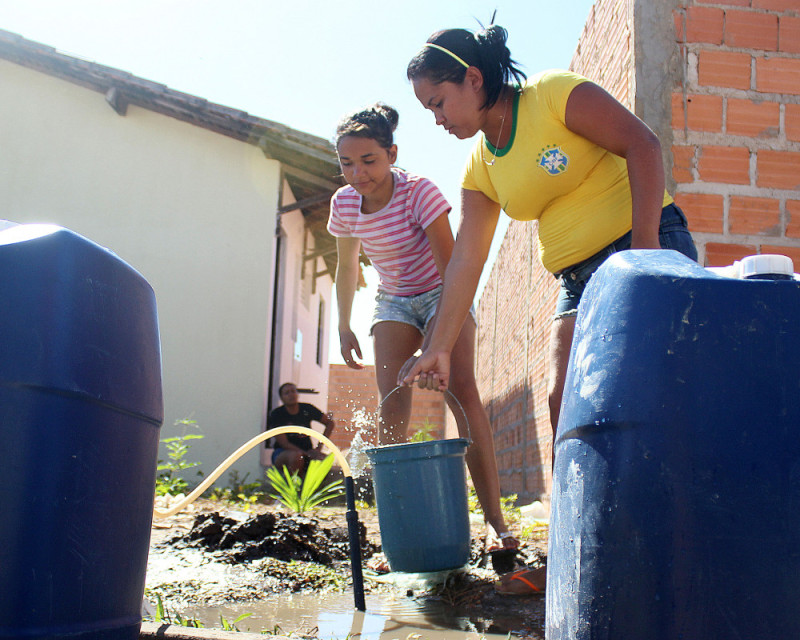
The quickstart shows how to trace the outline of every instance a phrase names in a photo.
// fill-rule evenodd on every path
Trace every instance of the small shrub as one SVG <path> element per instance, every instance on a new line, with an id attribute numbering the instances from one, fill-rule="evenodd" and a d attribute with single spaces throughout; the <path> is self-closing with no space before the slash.
<path id="1" fill-rule="evenodd" d="M 159 460 L 157 468 L 158 474 L 156 481 L 156 495 L 176 495 L 187 492 L 188 484 L 181 476 L 177 475 L 180 471 L 199 466 L 201 462 L 191 462 L 185 459 L 191 446 L 189 441 L 204 438 L 202 434 L 187 433 L 187 428 L 198 428 L 196 421 L 188 419 L 183 419 L 175 421 L 175 426 L 183 426 L 182 435 L 160 439 L 166 445 L 168 461 Z"/>
<path id="2" fill-rule="evenodd" d="M 518 498 L 518 494 L 511 494 L 500 497 L 500 505 L 502 514 L 507 525 L 519 523 L 521 519 L 520 509 L 515 505 Z M 474 487 L 470 486 L 468 496 L 468 508 L 470 512 L 480 515 L 484 515 L 477 497 Z"/>
<path id="3" fill-rule="evenodd" d="M 436 425 L 432 423 L 426 418 L 425 418 L 424 422 L 418 425 L 412 425 L 412 428 L 415 429 L 410 439 L 410 442 L 422 442 L 434 440 L 436 433 L 438 430 Z"/>
<path id="4" fill-rule="evenodd" d="M 214 488 L 209 490 L 207 497 L 213 501 L 219 501 L 232 503 L 242 507 L 248 511 L 266 495 L 266 489 L 264 483 L 258 480 L 247 483 L 248 473 L 240 480 L 238 470 L 232 470 L 229 474 L 229 486 L 224 488 Z"/>
<path id="5" fill-rule="evenodd" d="M 304 479 L 300 479 L 298 472 L 290 473 L 286 467 L 277 468 L 273 466 L 267 469 L 267 475 L 276 493 L 269 493 L 271 497 L 277 499 L 286 507 L 300 514 L 313 507 L 335 497 L 339 496 L 343 493 L 342 480 L 337 480 L 324 486 L 322 484 L 332 467 L 334 455 L 330 454 L 323 460 L 309 460 Z"/>
<path id="6" fill-rule="evenodd" d="M 204 626 L 200 621 L 194 618 L 185 618 L 179 613 L 175 613 L 170 615 L 165 606 L 160 595 L 156 595 L 156 605 L 155 622 L 165 624 L 173 625 L 190 628 L 203 628 Z"/>

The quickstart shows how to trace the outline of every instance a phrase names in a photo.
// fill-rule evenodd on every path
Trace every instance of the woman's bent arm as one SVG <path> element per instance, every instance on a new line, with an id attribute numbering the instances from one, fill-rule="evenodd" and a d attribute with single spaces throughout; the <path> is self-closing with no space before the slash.
<path id="1" fill-rule="evenodd" d="M 419 376 L 419 387 L 446 389 L 449 379 L 449 357 L 473 300 L 484 264 L 488 256 L 501 207 L 480 192 L 462 189 L 462 218 L 452 255 L 446 269 L 444 287 L 437 314 L 437 319 L 426 350 L 409 370 L 401 370 L 399 383 L 410 384 Z"/>
<path id="2" fill-rule="evenodd" d="M 573 89 L 568 99 L 566 107 L 566 124 L 569 129 L 626 160 L 632 198 L 632 248 L 660 248 L 658 231 L 665 187 L 664 171 L 660 143 L 648 126 L 603 89 L 592 82 L 584 82 Z"/>

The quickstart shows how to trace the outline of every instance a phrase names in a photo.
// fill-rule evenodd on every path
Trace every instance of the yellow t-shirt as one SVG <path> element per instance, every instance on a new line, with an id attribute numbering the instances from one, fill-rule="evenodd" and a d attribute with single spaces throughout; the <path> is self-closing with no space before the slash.
<path id="1" fill-rule="evenodd" d="M 590 257 L 631 229 L 632 202 L 625 160 L 568 129 L 565 124 L 566 103 L 572 89 L 587 79 L 568 71 L 550 70 L 531 77 L 513 103 L 513 126 L 510 140 L 505 148 L 496 149 L 481 136 L 468 160 L 462 181 L 463 189 L 480 191 L 499 204 L 511 218 L 524 221 L 538 220 L 539 255 L 545 268 L 554 273 Z M 664 207 L 672 202 L 671 196 L 664 192 Z M 487 165 L 496 150 L 496 160 L 492 166 Z"/>

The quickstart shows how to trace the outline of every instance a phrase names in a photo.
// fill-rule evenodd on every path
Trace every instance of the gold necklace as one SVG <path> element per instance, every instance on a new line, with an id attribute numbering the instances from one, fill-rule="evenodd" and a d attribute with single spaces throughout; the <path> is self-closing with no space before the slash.
<path id="1" fill-rule="evenodd" d="M 501 140 L 509 99 L 506 97 L 504 104 L 504 109 L 501 121 L 500 129 L 498 135 L 497 141 L 494 146 L 494 150 L 492 158 L 490 162 L 487 162 L 484 155 L 484 148 L 485 144 L 481 144 L 481 157 L 484 163 L 488 166 L 492 166 L 495 164 L 497 152 L 499 148 L 500 138 Z M 485 139 L 485 133 L 484 136 Z"/>

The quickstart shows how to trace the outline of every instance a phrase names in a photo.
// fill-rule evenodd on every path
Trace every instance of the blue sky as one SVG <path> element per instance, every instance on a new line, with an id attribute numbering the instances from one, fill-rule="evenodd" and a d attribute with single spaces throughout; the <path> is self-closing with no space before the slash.
<path id="1" fill-rule="evenodd" d="M 594 0 L 545 1 L 541 0 L 404 0 L 397 2 L 354 0 L 226 0 L 0 0 L 0 27 L 67 53 L 130 72 L 155 82 L 331 140 L 337 121 L 347 113 L 380 100 L 397 108 L 401 116 L 396 138 L 399 149 L 398 166 L 433 179 L 456 209 L 451 214 L 451 225 L 456 229 L 460 171 L 472 141 L 459 141 L 436 128 L 432 116 L 419 105 L 405 76 L 406 64 L 433 31 L 451 27 L 475 28 L 488 23 L 496 8 L 496 22 L 509 30 L 509 50 L 529 75 L 547 68 L 567 68 Z M 369 288 L 358 293 L 353 316 L 364 319 L 353 323 L 369 363 L 373 359 L 367 334 L 376 278 L 368 273 Z M 332 306 L 331 362 L 340 362 L 334 300 Z M 503 225 L 495 239 L 495 251 L 502 234 Z"/>

